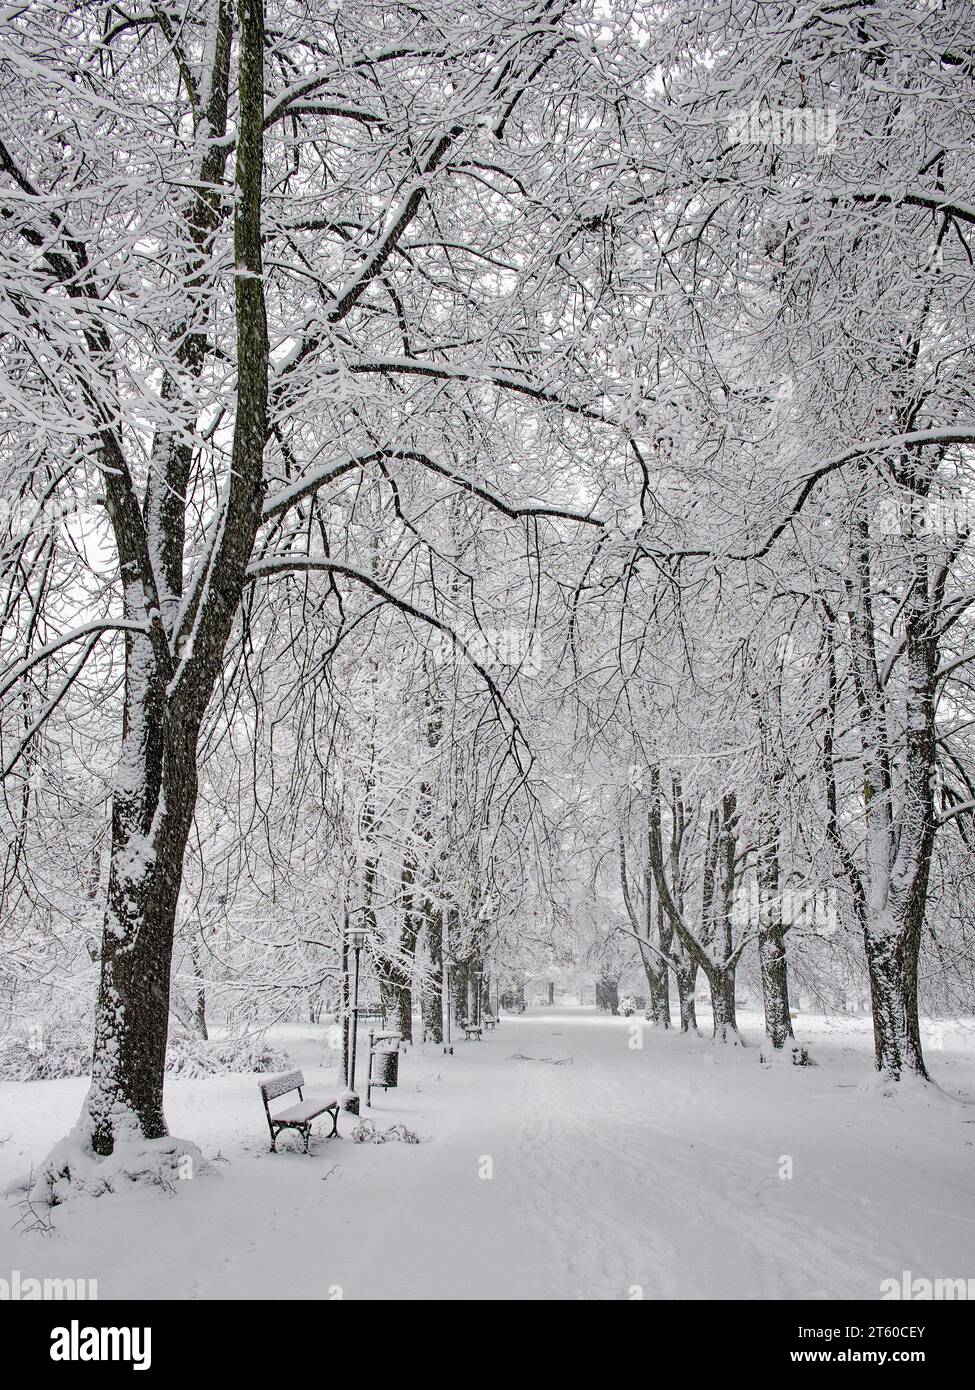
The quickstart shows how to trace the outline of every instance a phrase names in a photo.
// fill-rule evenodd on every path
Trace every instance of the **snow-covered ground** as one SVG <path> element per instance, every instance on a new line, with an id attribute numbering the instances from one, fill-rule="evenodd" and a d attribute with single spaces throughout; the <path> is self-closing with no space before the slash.
<path id="1" fill-rule="evenodd" d="M 13 1229 L 24 1211 L 13 1194 L 0 1209 L 0 1276 L 96 1278 L 100 1298 L 631 1298 L 877 1298 L 885 1278 L 975 1276 L 975 1020 L 929 1028 L 930 1066 L 944 1091 L 892 1100 L 861 1086 L 871 1078 L 869 1021 L 800 1016 L 796 1026 L 821 1064 L 814 1069 L 759 1065 L 756 1049 L 723 1049 L 578 1008 L 541 1008 L 503 1022 L 478 1043 L 456 1042 L 453 1057 L 433 1047 L 411 1049 L 402 1057 L 399 1089 L 378 1095 L 371 1115 L 384 1126 L 402 1121 L 426 1141 L 416 1146 L 318 1139 L 309 1158 L 294 1150 L 271 1157 L 255 1076 L 168 1080 L 167 1113 L 173 1133 L 196 1142 L 215 1163 L 213 1175 L 180 1183 L 173 1194 L 139 1188 L 54 1209 L 52 1235 Z M 0 1188 L 22 1176 L 73 1123 L 85 1091 L 83 1080 L 0 1085 Z M 321 1046 L 326 1029 L 294 1027 L 274 1033 L 305 1071 L 311 1093 L 334 1089 L 334 1058 Z M 757 1043 L 757 1017 L 744 1015 L 745 1032 Z M 355 1120 L 343 1114 L 339 1131 L 348 1137 Z"/>

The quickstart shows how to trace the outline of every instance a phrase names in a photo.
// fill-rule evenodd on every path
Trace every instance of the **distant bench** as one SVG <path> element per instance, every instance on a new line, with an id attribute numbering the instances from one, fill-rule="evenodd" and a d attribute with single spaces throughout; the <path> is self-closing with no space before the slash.
<path id="1" fill-rule="evenodd" d="M 310 1098 L 304 1100 L 302 1092 L 305 1082 L 302 1071 L 298 1070 L 276 1076 L 259 1084 L 271 1136 L 271 1152 L 276 1153 L 276 1139 L 283 1130 L 292 1129 L 299 1131 L 304 1136 L 304 1151 L 308 1155 L 311 1123 L 322 1114 L 328 1113 L 332 1119 L 332 1129 L 327 1138 L 337 1135 L 337 1122 L 340 1105 L 338 1097 Z M 299 1102 L 272 1115 L 268 1101 L 295 1091 L 299 1094 Z"/>
<path id="2" fill-rule="evenodd" d="M 482 1020 L 483 1026 L 487 1030 L 492 1031 L 496 1028 L 497 1020 L 494 1016 L 489 1015 L 485 1015 Z"/>
<path id="3" fill-rule="evenodd" d="M 480 1040 L 481 1034 L 481 1026 L 471 1021 L 464 1021 L 461 1026 L 465 1034 L 465 1040 Z"/>

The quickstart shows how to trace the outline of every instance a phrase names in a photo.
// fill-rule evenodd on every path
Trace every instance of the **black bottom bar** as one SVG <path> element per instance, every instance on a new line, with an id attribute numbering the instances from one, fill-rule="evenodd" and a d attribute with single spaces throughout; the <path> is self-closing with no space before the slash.
<path id="1" fill-rule="evenodd" d="M 793 1367 L 874 1366 L 897 1370 L 936 1369 L 945 1372 L 969 1351 L 972 1306 L 965 1301 L 918 1301 L 882 1303 L 757 1303 L 657 1302 L 635 1298 L 620 1302 L 499 1302 L 497 1315 L 505 1328 L 522 1329 L 534 1339 L 565 1333 L 573 1346 L 588 1334 L 639 1339 L 651 1334 L 684 1358 L 690 1375 L 709 1375 L 720 1361 L 723 1372 L 788 1374 Z M 352 1355 L 369 1347 L 375 1315 L 367 1302 L 331 1298 L 284 1307 L 279 1300 L 266 1305 L 241 1302 L 0 1302 L 0 1333 L 8 1347 L 16 1347 L 18 1367 L 29 1375 L 39 1368 L 69 1381 L 79 1374 L 165 1375 L 192 1369 L 195 1381 L 210 1372 L 224 1380 L 239 1368 L 253 1383 L 266 1357 L 269 1374 L 288 1352 L 274 1337 L 255 1336 L 255 1326 L 293 1327 L 300 1339 L 304 1327 L 326 1346 L 339 1337 Z M 416 1339 L 429 1333 L 428 1314 L 405 1286 L 400 1305 L 384 1303 L 383 1324 L 392 1347 L 399 1332 Z M 451 1338 L 465 1318 L 465 1301 L 451 1304 Z M 483 1331 L 483 1305 L 470 1301 L 471 1332 Z"/>

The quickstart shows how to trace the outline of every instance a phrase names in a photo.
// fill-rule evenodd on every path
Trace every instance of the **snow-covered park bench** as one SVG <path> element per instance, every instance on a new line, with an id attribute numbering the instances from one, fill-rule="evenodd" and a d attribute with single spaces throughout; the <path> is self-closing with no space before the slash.
<path id="1" fill-rule="evenodd" d="M 340 1105 L 339 1097 L 309 1098 L 305 1100 L 302 1093 L 305 1082 L 302 1071 L 298 1070 L 275 1076 L 259 1084 L 271 1135 L 271 1152 L 276 1153 L 276 1139 L 283 1130 L 294 1129 L 303 1134 L 305 1154 L 309 1153 L 310 1130 L 312 1121 L 327 1112 L 332 1118 L 332 1129 L 327 1138 L 337 1135 L 337 1122 Z M 295 1091 L 298 1095 L 299 1102 L 272 1115 L 269 1105 L 270 1101 Z"/>
<path id="2" fill-rule="evenodd" d="M 480 1025 L 468 1020 L 463 1022 L 462 1025 L 466 1040 L 480 1040 L 481 1034 L 481 1029 Z"/>
<path id="3" fill-rule="evenodd" d="M 497 1019 L 491 1015 L 485 1015 L 482 1020 L 483 1027 L 487 1030 L 492 1031 L 496 1028 Z"/>

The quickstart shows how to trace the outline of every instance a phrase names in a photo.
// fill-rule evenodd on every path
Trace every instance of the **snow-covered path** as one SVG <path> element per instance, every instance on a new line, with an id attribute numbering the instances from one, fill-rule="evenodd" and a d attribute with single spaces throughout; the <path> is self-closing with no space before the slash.
<path id="1" fill-rule="evenodd" d="M 877 1298 L 885 1277 L 975 1277 L 975 1108 L 938 1097 L 893 1102 L 857 1089 L 871 1075 L 864 1027 L 803 1020 L 821 1065 L 813 1069 L 759 1066 L 755 1050 L 727 1050 L 580 1009 L 539 1009 L 443 1056 L 439 1048 L 411 1049 L 402 1059 L 400 1088 L 377 1098 L 373 1115 L 382 1125 L 402 1121 L 426 1140 L 420 1146 L 319 1141 L 313 1159 L 296 1153 L 268 1156 L 255 1077 L 169 1081 L 167 1107 L 172 1129 L 219 1158 L 215 1176 L 183 1184 L 173 1196 L 137 1190 L 56 1210 L 54 1237 L 0 1231 L 0 1265 L 30 1275 L 97 1277 L 101 1297 L 592 1298 L 665 1297 Z M 79 1081 L 0 1086 L 0 1139 L 0 1182 L 15 1177 L 70 1125 L 85 1086 Z M 971 1095 L 975 1082 L 972 1034 L 960 1026 L 937 1058 L 936 1072 L 948 1090 Z M 298 1029 L 286 1041 L 316 1091 L 329 1085 L 318 1030 Z M 10 1205 L 3 1226 L 9 1228 L 19 1213 Z"/>
<path id="2" fill-rule="evenodd" d="M 644 1046 L 631 1049 L 632 1031 L 624 1021 L 576 1014 L 533 1018 L 511 1030 L 526 1057 L 512 1086 L 512 1105 L 521 1114 L 516 1143 L 497 1157 L 495 1180 L 509 1179 L 529 1224 L 551 1297 L 649 1297 L 869 1297 L 878 1295 L 880 1280 L 907 1268 L 975 1273 L 975 1180 L 972 1130 L 962 1126 L 975 1112 L 936 1104 L 906 1113 L 819 1069 L 763 1069 L 753 1053 L 727 1052 L 637 1027 Z"/>

